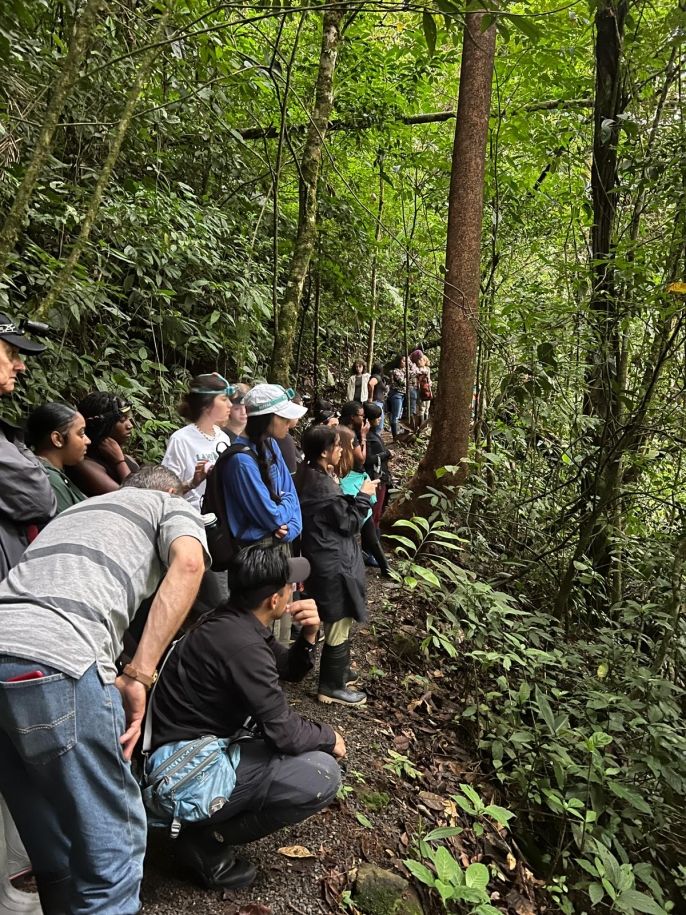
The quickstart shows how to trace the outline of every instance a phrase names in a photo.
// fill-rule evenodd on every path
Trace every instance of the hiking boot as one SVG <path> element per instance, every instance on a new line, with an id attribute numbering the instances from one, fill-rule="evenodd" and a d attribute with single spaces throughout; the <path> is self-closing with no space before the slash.
<path id="1" fill-rule="evenodd" d="M 236 856 L 233 847 L 218 842 L 207 835 L 201 834 L 183 834 L 175 841 L 179 861 L 189 869 L 199 884 L 207 889 L 221 888 L 228 889 L 236 889 L 248 886 L 253 883 L 257 875 L 257 870 L 251 863 Z"/>

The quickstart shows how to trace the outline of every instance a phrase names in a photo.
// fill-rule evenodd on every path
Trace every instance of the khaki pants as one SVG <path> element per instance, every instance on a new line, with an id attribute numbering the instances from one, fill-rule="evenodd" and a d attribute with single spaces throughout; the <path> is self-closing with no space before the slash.
<path id="1" fill-rule="evenodd" d="M 334 623 L 324 624 L 325 644 L 332 646 L 338 646 L 349 640 L 351 630 L 353 621 L 351 618 L 345 618 Z"/>

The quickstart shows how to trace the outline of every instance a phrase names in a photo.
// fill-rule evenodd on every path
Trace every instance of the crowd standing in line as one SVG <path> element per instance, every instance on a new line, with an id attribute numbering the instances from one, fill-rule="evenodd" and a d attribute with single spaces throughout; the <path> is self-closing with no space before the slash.
<path id="1" fill-rule="evenodd" d="M 31 859 L 44 915 L 137 912 L 147 828 L 166 810 L 157 772 L 189 767 L 186 788 L 202 795 L 200 748 L 214 739 L 222 745 L 218 793 L 212 798 L 193 796 L 193 815 L 177 811 L 170 822 L 181 827 L 175 846 L 178 859 L 201 886 L 227 888 L 248 885 L 255 877 L 255 867 L 236 855 L 234 848 L 304 819 L 331 803 L 341 782 L 337 761 L 346 755 L 344 739 L 327 725 L 304 719 L 289 707 L 280 680 L 299 681 L 314 669 L 322 624 L 323 638 L 317 694 L 320 701 L 358 707 L 368 700 L 350 663 L 353 623 L 367 620 L 365 557 L 385 577 L 392 575 L 377 532 L 391 484 L 390 453 L 382 436 L 385 409 L 395 440 L 407 392 L 407 365 L 401 356 L 387 380 L 381 366 L 355 362 L 340 415 L 331 401 L 316 401 L 300 448 L 291 434 L 308 410 L 297 395 L 275 384 L 233 384 L 216 372 L 193 377 L 177 409 L 187 424 L 171 434 L 161 466 L 141 467 L 127 452 L 133 426 L 131 404 L 115 393 L 94 390 L 75 407 L 53 402 L 34 409 L 25 423 L 29 450 L 19 429 L 0 419 L 0 756 L 0 786 Z M 0 396 L 11 395 L 25 355 L 44 350 L 7 316 L 0 314 Z M 206 529 L 221 522 L 204 508 L 207 479 L 213 473 L 234 551 L 226 573 L 211 570 Z M 423 422 L 431 395 L 428 361 L 420 349 L 411 355 L 418 421 Z M 288 618 L 298 631 L 289 648 L 275 639 L 273 627 Z M 148 706 L 138 782 L 130 765 Z M 188 614 L 206 611 L 170 649 Z"/>

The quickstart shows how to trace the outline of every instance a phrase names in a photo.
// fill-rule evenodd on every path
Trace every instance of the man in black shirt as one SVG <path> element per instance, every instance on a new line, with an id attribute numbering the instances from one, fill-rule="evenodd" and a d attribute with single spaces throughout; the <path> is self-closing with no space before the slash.
<path id="1" fill-rule="evenodd" d="M 241 756 L 236 773 L 236 785 L 227 804 L 205 823 L 186 826 L 177 841 L 180 857 L 205 887 L 243 887 L 255 879 L 255 867 L 235 856 L 231 847 L 259 839 L 288 824 L 296 824 L 333 802 L 340 785 L 340 772 L 336 759 L 346 756 L 343 738 L 328 725 L 311 721 L 290 710 L 279 680 L 300 681 L 313 667 L 320 621 L 314 600 L 292 602 L 294 582 L 303 581 L 309 574 L 309 563 L 304 559 L 290 559 L 282 549 L 255 546 L 242 550 L 227 571 L 231 596 L 229 604 L 219 607 L 181 641 L 164 667 L 153 698 L 153 750 L 163 744 L 205 736 L 230 737 L 239 732 L 249 718 L 256 724 L 257 738 L 240 744 Z M 275 641 L 270 625 L 288 612 L 302 626 L 299 636 L 289 649 Z"/>

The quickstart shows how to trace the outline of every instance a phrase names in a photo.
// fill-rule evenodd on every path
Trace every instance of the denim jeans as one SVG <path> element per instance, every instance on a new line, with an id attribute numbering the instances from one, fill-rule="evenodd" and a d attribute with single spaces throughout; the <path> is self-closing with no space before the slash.
<path id="1" fill-rule="evenodd" d="M 388 396 L 388 404 L 390 412 L 390 424 L 392 433 L 394 438 L 398 435 L 398 423 L 403 411 L 404 399 L 403 393 L 398 391 L 391 391 Z"/>
<path id="2" fill-rule="evenodd" d="M 125 729 L 125 715 L 117 687 L 103 684 L 94 664 L 77 680 L 39 662 L 2 655 L 0 665 L 0 787 L 37 874 L 71 873 L 72 893 L 70 912 L 74 915 L 105 913 L 112 915 L 133 915 L 139 911 L 139 894 L 146 840 L 146 819 L 139 788 L 118 742 Z M 6 680 L 37 669 L 43 672 L 43 678 L 10 683 Z"/>
<path id="3" fill-rule="evenodd" d="M 373 401 L 381 410 L 381 415 L 379 423 L 377 429 L 379 433 L 383 433 L 384 429 L 385 412 L 384 403 L 380 401 Z"/>
<path id="4" fill-rule="evenodd" d="M 412 387 L 409 389 L 410 399 L 410 415 L 413 416 L 415 415 L 417 408 L 418 396 L 418 392 L 416 387 Z"/>

